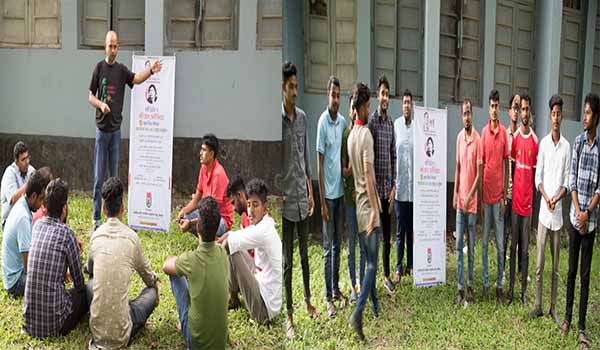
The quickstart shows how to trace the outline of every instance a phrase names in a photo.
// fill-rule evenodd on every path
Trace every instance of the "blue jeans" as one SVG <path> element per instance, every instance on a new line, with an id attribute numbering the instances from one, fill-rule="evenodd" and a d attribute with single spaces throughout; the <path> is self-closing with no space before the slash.
<path id="1" fill-rule="evenodd" d="M 404 247 L 406 241 L 407 259 L 406 266 L 408 270 L 412 270 L 413 266 L 413 202 L 401 202 L 394 199 L 394 205 L 397 225 L 396 236 L 397 261 L 396 268 L 396 273 L 402 273 L 403 269 Z"/>
<path id="2" fill-rule="evenodd" d="M 333 293 L 339 291 L 338 284 L 339 280 L 340 250 L 341 236 L 344 224 L 343 220 L 344 212 L 343 197 L 331 200 L 325 199 L 329 214 L 329 221 L 323 221 L 323 241 L 324 263 L 324 272 L 326 288 L 326 297 L 327 301 L 333 300 Z"/>
<path id="3" fill-rule="evenodd" d="M 359 241 L 363 242 L 366 264 L 366 271 L 364 280 L 361 278 L 361 291 L 357 302 L 357 306 L 355 312 L 357 315 L 361 315 L 366 304 L 367 299 L 370 295 L 374 313 L 378 313 L 379 309 L 379 305 L 376 293 L 376 279 L 378 263 L 379 233 L 379 228 L 375 228 L 373 232 L 369 235 L 365 232 L 361 232 L 359 235 Z"/>
<path id="4" fill-rule="evenodd" d="M 461 209 L 458 209 L 456 215 L 456 239 L 457 261 L 457 274 L 458 290 L 464 290 L 463 253 L 464 244 L 463 239 L 463 234 L 466 228 L 468 235 L 468 286 L 471 287 L 473 283 L 474 244 L 475 234 L 476 214 L 468 213 L 463 213 Z"/>
<path id="5" fill-rule="evenodd" d="M 222 217 L 221 218 L 219 224 L 216 234 L 218 238 L 228 231 L 225 223 Z M 196 209 L 191 212 L 187 214 L 186 215 L 186 219 L 190 220 L 195 220 L 199 219 L 199 211 L 200 210 Z M 190 224 L 189 231 L 192 235 L 196 236 L 197 234 L 196 225 L 194 224 Z"/>
<path id="6" fill-rule="evenodd" d="M 497 288 L 502 288 L 504 265 L 504 220 L 503 216 L 500 216 L 500 201 L 492 205 L 483 203 L 485 209 L 484 216 L 484 221 L 482 245 L 483 275 L 483 283 L 484 287 L 489 287 L 488 252 L 488 244 L 490 229 L 493 221 L 495 229 L 495 234 L 497 250 L 497 263 L 498 267 L 497 284 Z"/>
<path id="7" fill-rule="evenodd" d="M 188 315 L 190 303 L 189 289 L 188 280 L 184 277 L 174 276 L 170 275 L 169 277 L 172 290 L 176 304 L 178 314 L 182 332 L 184 339 L 186 343 L 186 348 L 191 350 L 192 346 L 192 341 L 188 326 Z"/>
<path id="8" fill-rule="evenodd" d="M 120 149 L 121 133 L 120 129 L 113 132 L 103 132 L 96 128 L 96 133 L 94 153 L 94 177 L 93 200 L 93 220 L 97 221 L 101 220 L 102 199 L 101 196 L 106 169 L 106 164 L 108 161 L 109 177 L 114 177 L 118 176 L 118 170 Z"/>
<path id="9" fill-rule="evenodd" d="M 356 242 L 358 238 L 358 230 L 356 212 L 355 206 L 353 202 L 345 203 L 346 218 L 346 225 L 348 233 L 348 264 L 349 274 L 352 286 L 353 287 L 357 286 L 356 279 L 356 269 L 355 265 L 356 257 Z M 362 283 L 365 271 L 365 256 L 363 242 L 358 239 L 360 256 L 359 257 L 359 276 Z"/>

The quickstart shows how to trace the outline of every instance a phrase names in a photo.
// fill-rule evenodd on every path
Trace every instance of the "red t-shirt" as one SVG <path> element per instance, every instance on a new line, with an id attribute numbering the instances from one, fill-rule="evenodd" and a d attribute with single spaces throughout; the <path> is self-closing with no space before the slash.
<path id="1" fill-rule="evenodd" d="M 515 161 L 515 169 L 513 177 L 513 189 L 512 210 L 519 215 L 524 216 L 528 216 L 532 215 L 532 210 L 534 183 L 535 169 L 539 145 L 538 139 L 532 129 L 528 135 L 523 135 L 519 127 L 513 138 L 512 145 L 511 156 Z"/>
<path id="2" fill-rule="evenodd" d="M 32 228 L 35 223 L 35 222 L 44 217 L 48 216 L 47 208 L 44 206 L 42 206 L 33 214 L 32 219 Z"/>
<path id="3" fill-rule="evenodd" d="M 197 186 L 197 191 L 202 193 L 202 197 L 211 196 L 216 200 L 219 205 L 221 215 L 226 225 L 228 231 L 232 227 L 234 208 L 226 194 L 226 190 L 229 182 L 227 175 L 224 169 L 217 160 L 215 160 L 209 173 L 207 174 L 205 165 L 202 165 L 199 174 Z"/>
<path id="4" fill-rule="evenodd" d="M 483 202 L 486 204 L 495 204 L 503 198 L 504 174 L 504 160 L 509 158 L 507 133 L 505 128 L 498 121 L 498 126 L 495 132 L 491 129 L 491 121 L 482 130 L 481 138 L 483 167 Z"/>

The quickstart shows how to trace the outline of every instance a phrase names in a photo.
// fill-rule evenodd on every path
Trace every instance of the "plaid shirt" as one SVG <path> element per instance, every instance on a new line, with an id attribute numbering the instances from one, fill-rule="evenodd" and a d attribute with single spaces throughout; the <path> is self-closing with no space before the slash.
<path id="1" fill-rule="evenodd" d="M 592 198 L 595 193 L 600 195 L 600 188 L 598 184 L 600 156 L 598 147 L 599 137 L 595 139 L 591 146 L 587 142 L 587 134 L 584 132 L 576 137 L 573 147 L 569 176 L 569 192 L 577 191 L 577 196 L 579 204 L 580 210 L 584 211 L 588 209 Z M 588 232 L 592 232 L 596 225 L 598 210 L 598 206 L 592 211 L 590 211 L 587 226 Z M 579 226 L 576 219 L 576 212 L 573 203 L 570 210 L 570 220 L 573 227 L 579 230 Z"/>
<path id="2" fill-rule="evenodd" d="M 65 288 L 65 276 L 68 268 L 71 274 L 75 289 L 81 289 L 85 288 L 77 242 L 73 230 L 55 218 L 47 217 L 37 222 L 32 231 L 32 240 L 28 260 L 28 268 L 23 311 L 25 321 L 24 328 L 32 337 L 42 338 L 59 335 L 61 329 L 65 320 L 72 312 L 72 302 Z"/>
<path id="3" fill-rule="evenodd" d="M 385 119 L 379 117 L 379 111 L 377 110 L 369 117 L 368 125 L 374 140 L 374 147 L 375 157 L 374 166 L 377 191 L 380 197 L 388 199 L 391 190 L 395 183 L 396 173 L 395 164 L 396 166 L 396 155 L 394 129 L 394 123 L 388 114 Z"/>

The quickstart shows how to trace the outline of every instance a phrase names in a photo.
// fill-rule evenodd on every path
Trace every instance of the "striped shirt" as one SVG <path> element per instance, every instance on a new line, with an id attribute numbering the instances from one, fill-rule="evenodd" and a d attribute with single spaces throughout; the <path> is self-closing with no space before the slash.
<path id="1" fill-rule="evenodd" d="M 579 206 L 581 211 L 587 210 L 595 193 L 600 195 L 600 189 L 598 185 L 600 155 L 598 145 L 599 139 L 597 135 L 591 146 L 587 141 L 587 134 L 584 132 L 576 137 L 573 147 L 570 166 L 569 181 L 569 192 L 577 191 L 577 195 Z M 592 211 L 590 211 L 587 226 L 588 232 L 592 232 L 595 228 L 597 219 L 598 206 Z M 579 226 L 576 219 L 576 213 L 574 205 L 572 203 L 570 213 L 570 220 L 573 227 L 579 230 Z"/>
<path id="2" fill-rule="evenodd" d="M 33 228 L 32 237 L 28 260 L 28 267 L 23 312 L 25 321 L 24 328 L 29 335 L 39 338 L 58 336 L 64 322 L 72 312 L 72 302 L 65 288 L 65 276 L 68 268 L 73 280 L 74 287 L 79 290 L 85 288 L 79 252 L 75 234 L 68 226 L 56 218 L 46 217 L 39 220 Z"/>
<path id="3" fill-rule="evenodd" d="M 391 190 L 395 183 L 396 175 L 396 150 L 394 130 L 394 123 L 388 114 L 385 118 L 380 118 L 378 109 L 370 115 L 368 126 L 373 138 L 374 144 L 374 151 L 375 155 L 374 166 L 377 192 L 380 198 L 388 199 Z"/>

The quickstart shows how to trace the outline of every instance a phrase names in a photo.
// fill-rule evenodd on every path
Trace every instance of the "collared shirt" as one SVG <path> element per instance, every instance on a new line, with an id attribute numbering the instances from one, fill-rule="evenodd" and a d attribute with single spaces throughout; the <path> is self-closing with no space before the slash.
<path id="1" fill-rule="evenodd" d="M 508 148 L 507 133 L 502 125 L 498 120 L 498 126 L 494 132 L 491 127 L 491 120 L 483 129 L 481 134 L 483 167 L 483 202 L 487 204 L 494 204 L 503 198 L 504 174 L 504 160 L 507 160 L 509 156 Z"/>
<path id="2" fill-rule="evenodd" d="M 413 202 L 413 165 L 414 143 L 414 130 L 413 126 L 414 122 L 411 116 L 410 124 L 406 125 L 404 115 L 394 121 L 394 124 L 396 157 L 396 176 L 395 181 L 396 187 L 395 200 L 403 202 Z"/>
<path id="3" fill-rule="evenodd" d="M 43 338 L 59 335 L 64 322 L 72 312 L 72 301 L 65 289 L 65 275 L 68 269 L 72 277 L 75 289 L 80 290 L 85 288 L 84 280 L 78 246 L 74 231 L 57 218 L 46 217 L 38 221 L 33 229 L 31 246 L 28 259 L 28 268 L 23 313 L 25 322 L 24 329 L 33 337 Z"/>
<path id="4" fill-rule="evenodd" d="M 26 200 L 26 196 L 22 196 L 16 203 L 6 221 L 2 237 L 2 262 L 3 282 L 4 288 L 8 290 L 13 287 L 23 272 L 24 268 L 21 254 L 28 252 L 30 248 L 32 224 L 32 214 Z"/>
<path id="5" fill-rule="evenodd" d="M 31 175 L 35 172 L 35 168 L 33 166 L 29 165 L 27 172 L 23 177 L 15 162 L 14 162 L 5 169 L 0 185 L 0 200 L 2 212 L 2 218 L 1 222 L 3 222 L 7 219 L 12 206 L 10 202 L 11 198 L 17 191 L 20 188 L 25 184 Z"/>
<path id="6" fill-rule="evenodd" d="M 508 174 L 508 181 L 507 196 L 505 196 L 509 199 L 512 199 L 513 177 L 513 167 L 512 160 L 509 159 Z M 508 152 L 510 156 L 512 149 L 512 141 L 514 137 L 514 133 L 512 131 L 509 124 L 509 126 L 510 127 L 506 128 L 508 147 Z"/>
<path id="7" fill-rule="evenodd" d="M 239 231 L 229 233 L 228 240 L 229 250 L 231 255 L 239 251 L 244 250 L 254 249 L 254 260 L 256 269 L 254 272 L 254 277 L 258 283 L 261 296 L 265 304 L 270 319 L 275 318 L 279 314 L 282 304 L 282 243 L 275 227 L 275 222 L 270 216 L 265 215 L 260 222 L 255 225 L 251 225 L 244 229 Z"/>
<path id="8" fill-rule="evenodd" d="M 524 135 L 520 128 L 515 134 L 513 139 L 512 146 L 511 156 L 515 161 L 515 168 L 513 182 L 513 188 L 512 211 L 518 215 L 526 217 L 532 215 L 533 205 L 533 193 L 534 189 L 532 185 L 534 183 L 535 171 L 539 146 L 539 142 L 537 136 L 531 128 L 529 133 Z"/>
<path id="9" fill-rule="evenodd" d="M 189 296 L 188 327 L 194 346 L 199 349 L 226 349 L 228 326 L 228 301 L 229 297 L 227 280 L 228 272 L 228 266 L 227 253 L 224 248 L 212 242 L 201 242 L 195 250 L 186 252 L 176 258 L 175 264 L 177 276 L 186 276 L 189 286 Z"/>
<path id="10" fill-rule="evenodd" d="M 477 176 L 477 169 L 482 163 L 482 154 L 480 137 L 476 130 L 472 128 L 470 137 L 468 137 L 464 129 L 457 135 L 456 148 L 456 162 L 459 166 L 458 207 L 462 209 L 468 197 Z M 476 214 L 478 200 L 477 191 L 475 191 L 466 211 L 468 213 Z"/>
<path id="11" fill-rule="evenodd" d="M 373 164 L 375 157 L 373 143 L 374 143 L 372 135 L 368 128 L 357 120 L 348 138 L 348 151 L 354 177 L 354 181 L 356 194 L 356 210 L 357 222 L 359 233 L 366 232 L 367 227 L 372 208 L 368 197 L 365 172 L 364 164 L 365 162 Z M 376 215 L 375 227 L 379 227 L 379 215 Z"/>
<path id="12" fill-rule="evenodd" d="M 368 122 L 368 126 L 373 137 L 375 157 L 374 166 L 376 181 L 376 187 L 380 198 L 388 198 L 392 188 L 395 184 L 396 174 L 396 149 L 394 133 L 394 125 L 390 116 L 386 115 L 385 118 L 380 117 L 378 110 L 371 114 Z"/>
<path id="13" fill-rule="evenodd" d="M 584 132 L 576 137 L 573 147 L 570 164 L 569 181 L 569 192 L 577 191 L 577 196 L 580 210 L 584 211 L 588 209 L 594 193 L 600 195 L 600 188 L 598 184 L 600 156 L 598 145 L 599 139 L 597 135 L 590 147 L 587 141 L 587 134 Z M 588 232 L 592 232 L 596 226 L 598 210 L 598 205 L 589 214 L 587 225 Z M 576 219 L 576 211 L 573 203 L 570 210 L 570 219 L 572 226 L 579 230 L 579 226 Z"/>
<path id="14" fill-rule="evenodd" d="M 215 158 L 212 167 L 208 173 L 205 165 L 202 165 L 199 173 L 197 186 L 196 190 L 202 193 L 202 197 L 211 196 L 216 200 L 219 205 L 221 217 L 222 216 L 228 231 L 233 223 L 233 215 L 234 209 L 229 198 L 226 194 L 227 187 L 229 183 L 228 177 L 222 165 Z"/>
<path id="15" fill-rule="evenodd" d="M 282 216 L 290 221 L 297 222 L 305 219 L 308 215 L 308 190 L 307 178 L 311 176 L 311 170 L 309 157 L 307 119 L 306 114 L 299 108 L 295 106 L 295 117 L 292 121 L 286 114 L 283 102 L 282 104 L 282 137 L 283 159 L 283 177 L 282 181 L 283 195 Z"/>
<path id="16" fill-rule="evenodd" d="M 343 133 L 346 128 L 346 119 L 338 112 L 335 122 L 332 118 L 327 108 L 321 115 L 318 122 L 317 133 L 317 138 L 316 149 L 318 153 L 324 156 L 323 166 L 324 192 L 324 198 L 333 200 L 343 196 L 343 185 L 341 159 L 341 155 L 342 139 Z"/>
<path id="17" fill-rule="evenodd" d="M 92 272 L 93 278 L 93 298 L 90 308 L 90 329 L 93 336 L 93 345 L 99 348 L 120 348 L 126 346 L 130 337 L 132 325 L 128 295 L 131 284 L 132 275 L 137 272 L 148 287 L 156 286 L 156 275 L 152 270 L 150 263 L 144 254 L 141 242 L 137 234 L 117 218 L 110 218 L 93 233 L 90 240 L 88 260 L 88 271 Z"/>
<path id="18" fill-rule="evenodd" d="M 536 190 L 541 183 L 545 192 L 551 198 L 559 193 L 563 187 L 568 189 L 568 176 L 570 160 L 570 144 L 561 134 L 558 144 L 554 144 L 551 133 L 540 142 L 535 175 L 535 184 Z M 546 228 L 556 231 L 563 227 L 562 206 L 562 200 L 557 202 L 553 211 L 550 211 L 545 201 L 542 196 L 540 203 L 539 220 Z"/>

